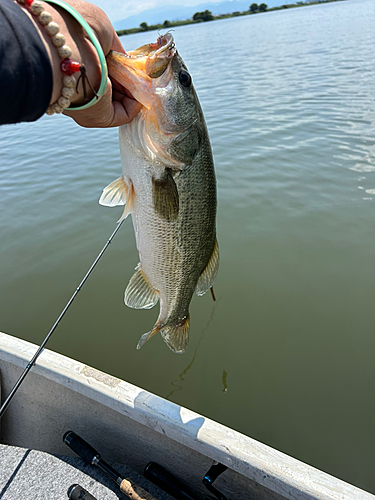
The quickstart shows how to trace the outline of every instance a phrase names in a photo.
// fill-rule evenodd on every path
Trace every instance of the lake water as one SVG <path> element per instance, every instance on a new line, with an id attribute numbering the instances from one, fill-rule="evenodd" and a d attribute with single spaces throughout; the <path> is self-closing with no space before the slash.
<path id="1" fill-rule="evenodd" d="M 217 303 L 213 303 L 210 294 L 192 300 L 189 350 L 183 355 L 172 354 L 158 335 L 137 352 L 135 348 L 140 336 L 153 326 L 159 307 L 149 311 L 130 310 L 123 303 L 123 291 L 138 261 L 131 221 L 127 220 L 48 344 L 50 348 L 117 376 L 224 424 L 375 494 L 375 388 L 375 29 L 375 8 L 372 0 L 355 0 L 274 12 L 178 28 L 174 33 L 177 47 L 190 70 L 204 110 L 214 152 L 218 184 L 218 236 L 222 263 L 215 288 Z M 117 130 L 84 130 L 66 117 L 41 118 L 37 123 L 0 127 L 0 308 L 0 330 L 39 344 L 111 233 L 122 210 L 97 205 L 102 188 L 121 174 Z M 156 33 L 145 33 L 122 38 L 126 50 L 156 39 Z"/>

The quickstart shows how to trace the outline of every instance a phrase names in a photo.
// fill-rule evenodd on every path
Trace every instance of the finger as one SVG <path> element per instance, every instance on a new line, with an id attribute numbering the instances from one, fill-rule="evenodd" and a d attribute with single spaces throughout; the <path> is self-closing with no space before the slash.
<path id="1" fill-rule="evenodd" d="M 112 83 L 112 87 L 122 93 L 125 94 L 125 87 L 114 79 L 114 78 L 110 76 L 111 81 Z"/>
<path id="2" fill-rule="evenodd" d="M 115 127 L 123 125 L 130 122 L 142 107 L 140 103 L 132 98 L 122 95 L 118 95 L 119 99 L 112 102 L 112 86 L 110 80 L 108 80 L 108 85 L 105 93 L 98 103 L 91 107 L 80 111 L 73 111 L 65 110 L 64 114 L 71 116 L 80 126 L 91 128 L 98 128 Z"/>
<path id="3" fill-rule="evenodd" d="M 117 101 L 121 102 L 124 97 L 126 96 L 122 91 L 118 91 L 115 89 L 113 89 L 112 98 L 113 101 Z"/>
<path id="4" fill-rule="evenodd" d="M 130 98 L 135 99 L 134 97 L 129 90 L 120 83 L 115 80 L 111 75 L 109 75 L 112 85 L 114 100 L 120 100 L 119 95 L 123 96 L 122 97 L 126 96 Z"/>
<path id="5" fill-rule="evenodd" d="M 127 89 L 122 88 L 119 90 L 114 87 L 113 88 L 113 94 L 112 96 L 113 100 L 120 101 L 125 97 L 127 97 L 131 99 L 136 100 L 132 95 Z"/>
<path id="6" fill-rule="evenodd" d="M 101 99 L 92 106 L 81 110 L 70 111 L 68 108 L 63 113 L 74 119 L 80 126 L 91 128 L 99 128 L 111 126 L 114 114 L 112 107 L 112 87 L 108 78 L 108 84 L 105 92 Z"/>
<path id="7" fill-rule="evenodd" d="M 111 124 L 112 127 L 120 126 L 129 123 L 138 113 L 142 107 L 142 105 L 133 99 L 127 98 L 129 97 L 124 97 L 122 102 L 116 101 L 113 102 L 113 107 L 114 115 Z"/>

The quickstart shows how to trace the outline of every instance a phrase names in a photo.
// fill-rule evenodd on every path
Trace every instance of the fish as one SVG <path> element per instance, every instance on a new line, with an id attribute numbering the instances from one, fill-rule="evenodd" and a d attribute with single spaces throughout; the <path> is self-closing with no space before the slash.
<path id="1" fill-rule="evenodd" d="M 124 301 L 127 306 L 138 309 L 150 309 L 160 301 L 159 316 L 152 330 L 142 335 L 136 349 L 140 348 L 159 331 L 166 345 L 175 353 L 184 353 L 188 345 L 190 317 L 189 307 L 194 291 L 199 297 L 211 289 L 218 273 L 219 261 L 219 252 L 216 234 L 217 191 L 213 157 L 208 132 L 202 110 L 188 70 L 176 48 L 173 35 L 169 32 L 158 37 L 156 42 L 147 44 L 126 53 L 111 51 L 107 57 L 107 62 L 110 76 L 128 90 L 134 98 L 142 104 L 141 110 L 130 123 L 119 127 L 119 140 L 123 174 L 104 189 L 99 201 L 100 205 L 111 206 L 126 205 L 120 221 L 131 215 L 133 223 L 137 248 L 140 261 L 125 291 Z"/>

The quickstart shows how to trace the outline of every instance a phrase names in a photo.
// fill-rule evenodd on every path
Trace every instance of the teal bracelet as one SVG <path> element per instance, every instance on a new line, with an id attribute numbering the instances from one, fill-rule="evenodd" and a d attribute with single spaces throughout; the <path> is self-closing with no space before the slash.
<path id="1" fill-rule="evenodd" d="M 101 68 L 101 81 L 99 89 L 96 96 L 89 102 L 81 106 L 75 107 L 71 107 L 65 108 L 70 111 L 81 110 L 86 109 L 97 103 L 99 99 L 103 96 L 107 87 L 108 70 L 105 57 L 101 46 L 97 39 L 95 34 L 85 19 L 72 7 L 68 4 L 62 0 L 43 0 L 47 3 L 54 4 L 64 9 L 73 17 L 77 20 L 79 24 L 83 27 L 94 46 L 98 54 L 100 62 Z"/>

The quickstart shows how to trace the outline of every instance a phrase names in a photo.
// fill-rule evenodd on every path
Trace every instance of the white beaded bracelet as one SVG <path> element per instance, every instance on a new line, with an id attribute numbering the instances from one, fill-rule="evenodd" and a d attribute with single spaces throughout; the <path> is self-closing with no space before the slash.
<path id="1" fill-rule="evenodd" d="M 84 95 L 84 99 L 88 100 L 86 97 L 86 82 L 89 86 L 96 96 L 90 102 L 78 107 L 69 108 L 72 110 L 78 110 L 88 108 L 97 102 L 104 94 L 107 84 L 107 79 L 108 73 L 104 54 L 98 41 L 90 27 L 80 14 L 68 4 L 60 0 L 45 0 L 64 8 L 83 26 L 94 45 L 98 53 L 102 71 L 102 75 L 100 87 L 97 93 L 93 90 L 87 77 L 84 65 L 71 59 L 72 52 L 69 46 L 66 45 L 66 41 L 64 35 L 60 33 L 60 29 L 57 23 L 52 20 L 52 15 L 48 12 L 44 10 L 42 3 L 38 0 L 17 0 L 18 3 L 25 5 L 29 8 L 31 13 L 38 18 L 39 22 L 44 26 L 54 45 L 57 49 L 58 54 L 61 60 L 60 69 L 64 75 L 63 82 L 62 94 L 54 104 L 48 106 L 46 114 L 51 116 L 55 113 L 62 113 L 65 109 L 70 107 L 72 99 L 74 95 L 74 86 L 77 89 L 79 81 L 82 80 Z M 81 73 L 76 85 L 76 80 L 72 75 L 79 72 Z"/>

